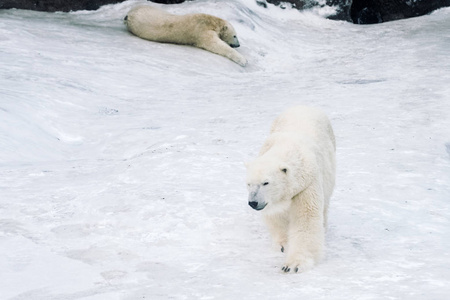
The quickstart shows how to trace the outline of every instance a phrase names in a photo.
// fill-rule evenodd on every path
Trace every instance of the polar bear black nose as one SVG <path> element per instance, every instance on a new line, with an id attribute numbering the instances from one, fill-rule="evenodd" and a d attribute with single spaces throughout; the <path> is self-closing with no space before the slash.
<path id="1" fill-rule="evenodd" d="M 250 203 L 249 201 L 249 206 L 250 206 L 254 209 L 256 209 L 258 205 L 258 202 L 252 201 Z"/>

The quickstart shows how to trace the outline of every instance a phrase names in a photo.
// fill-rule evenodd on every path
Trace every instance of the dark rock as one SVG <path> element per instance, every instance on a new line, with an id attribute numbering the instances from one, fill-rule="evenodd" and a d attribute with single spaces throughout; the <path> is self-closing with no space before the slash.
<path id="1" fill-rule="evenodd" d="M 357 12 L 353 19 L 354 23 L 359 24 L 374 24 L 383 22 L 380 14 L 378 11 L 374 11 L 371 7 L 365 7 L 358 12 Z"/>
<path id="2" fill-rule="evenodd" d="M 256 3 L 260 6 L 261 6 L 265 8 L 267 8 L 267 2 L 264 0 L 256 0 Z"/>
<path id="3" fill-rule="evenodd" d="M 306 8 L 307 8 L 308 4 L 310 1 L 296 0 L 274 0 L 267 0 L 267 2 L 278 6 L 278 5 L 286 3 L 288 3 L 292 5 L 292 7 L 300 10 Z"/>
<path id="4" fill-rule="evenodd" d="M 435 10 L 443 7 L 450 6 L 450 0 L 326 0 L 326 6 L 337 6 L 337 13 L 329 18 L 339 20 L 345 20 L 350 21 L 356 24 L 371 24 L 384 22 L 419 16 L 427 14 Z M 294 8 L 301 10 L 324 5 L 315 0 L 265 0 L 269 3 L 276 5 L 284 5 L 288 3 Z"/>
<path id="5" fill-rule="evenodd" d="M 329 16 L 329 19 L 344 20 L 358 24 L 372 24 L 424 15 L 442 7 L 450 6 L 450 0 L 326 0 L 326 5 L 338 7 L 335 15 Z M 0 0 L 0 9 L 9 9 L 14 8 L 53 12 L 56 11 L 97 10 L 102 5 L 119 3 L 125 0 Z M 322 1 L 316 0 L 255 0 L 259 6 L 267 7 L 267 2 L 284 8 L 289 5 L 296 9 L 302 10 L 318 6 L 323 6 Z M 166 4 L 176 4 L 191 0 L 149 0 L 152 2 Z"/>
<path id="6" fill-rule="evenodd" d="M 69 12 L 67 11 L 88 10 L 95 10 L 104 5 L 109 4 L 113 4 L 125 1 L 126 0 L 0 0 L 0 9 L 9 9 L 13 8 L 52 12 L 58 11 Z M 149 0 L 156 3 L 171 4 L 175 4 L 185 2 L 185 0 Z"/>
<path id="7" fill-rule="evenodd" d="M 354 0 L 351 6 L 350 15 L 353 22 L 359 24 L 364 24 L 379 23 L 424 15 L 443 7 L 450 6 L 450 0 Z M 379 22 L 375 22 L 377 18 Z"/>
<path id="8" fill-rule="evenodd" d="M 69 12 L 67 11 L 86 10 L 94 10 L 98 9 L 102 5 L 118 3 L 125 0 L 0 0 L 0 9 L 9 9 L 13 8 L 52 12 L 58 11 Z"/>
<path id="9" fill-rule="evenodd" d="M 163 4 L 177 4 L 185 2 L 185 0 L 149 0 L 152 2 Z"/>

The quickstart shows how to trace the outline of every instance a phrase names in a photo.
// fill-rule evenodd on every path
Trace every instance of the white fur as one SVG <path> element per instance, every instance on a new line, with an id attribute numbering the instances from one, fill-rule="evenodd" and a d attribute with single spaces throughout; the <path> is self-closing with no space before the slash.
<path id="1" fill-rule="evenodd" d="M 212 15 L 202 14 L 174 15 L 151 6 L 137 6 L 130 10 L 125 19 L 125 23 L 130 32 L 141 38 L 157 42 L 170 43 L 195 46 L 226 57 L 242 66 L 247 65 L 247 60 L 239 53 L 231 47 L 239 47 L 239 43 L 233 26 L 228 22 Z"/>
<path id="2" fill-rule="evenodd" d="M 249 192 L 249 202 L 258 210 L 262 210 L 263 216 L 273 240 L 286 252 L 286 260 L 282 271 L 289 272 L 304 271 L 314 266 L 323 256 L 324 248 L 325 232 L 329 202 L 335 183 L 335 139 L 331 125 L 326 115 L 318 109 L 302 106 L 298 106 L 289 109 L 276 118 L 272 126 L 270 135 L 264 143 L 256 160 L 247 164 L 247 184 Z"/>

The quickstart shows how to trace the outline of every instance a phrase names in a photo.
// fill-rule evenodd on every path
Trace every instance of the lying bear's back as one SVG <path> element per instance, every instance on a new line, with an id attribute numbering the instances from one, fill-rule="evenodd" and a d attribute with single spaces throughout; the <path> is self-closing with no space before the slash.
<path id="1" fill-rule="evenodd" d="M 176 28 L 177 26 L 182 20 L 184 16 L 174 15 L 160 9 L 149 6 L 137 6 L 129 11 L 126 17 L 125 22 L 129 31 L 139 37 L 153 41 L 162 42 L 179 43 L 179 34 L 184 34 L 180 30 Z"/>

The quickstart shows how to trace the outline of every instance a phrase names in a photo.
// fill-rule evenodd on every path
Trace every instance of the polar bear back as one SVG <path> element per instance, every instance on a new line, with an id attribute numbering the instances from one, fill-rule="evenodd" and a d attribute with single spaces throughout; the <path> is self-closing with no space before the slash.
<path id="1" fill-rule="evenodd" d="M 181 44 L 195 44 L 195 39 L 192 34 L 193 30 L 189 24 L 195 24 L 188 21 L 184 21 L 183 19 L 191 18 L 194 15 L 177 15 L 171 14 L 163 10 L 150 6 L 137 6 L 130 10 L 126 18 L 126 24 L 129 31 L 135 35 L 148 40 L 159 42 Z"/>
<path id="2" fill-rule="evenodd" d="M 306 137 L 306 139 L 314 141 L 316 152 L 316 156 L 323 180 L 322 184 L 323 188 L 326 208 L 328 207 L 328 202 L 333 190 L 335 183 L 336 162 L 335 159 L 336 145 L 334 133 L 330 122 L 326 114 L 316 108 L 305 106 L 295 106 L 287 110 L 278 116 L 274 121 L 271 128 L 271 134 L 286 133 L 291 134 L 294 139 L 297 137 Z"/>
<path id="3" fill-rule="evenodd" d="M 313 139 L 320 143 L 324 141 L 331 141 L 335 150 L 335 137 L 331 125 L 327 116 L 320 110 L 316 108 L 305 106 L 295 106 L 285 111 L 275 119 L 272 125 L 270 133 L 285 132 L 292 132 L 301 134 Z"/>

